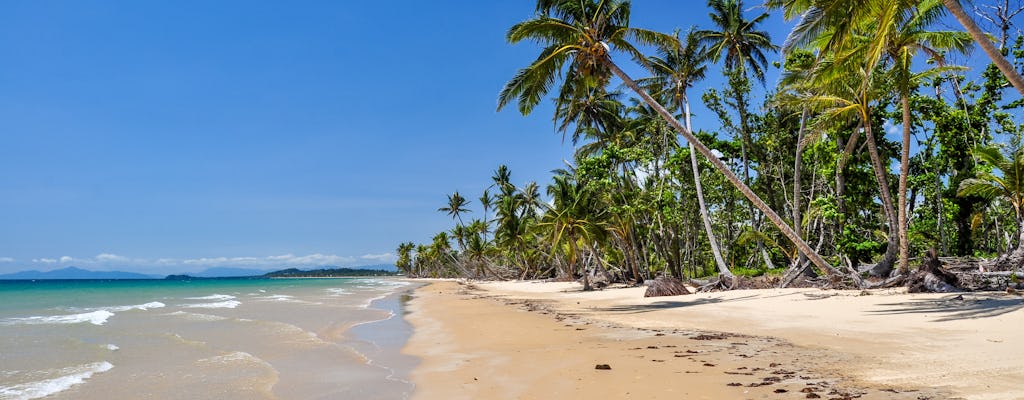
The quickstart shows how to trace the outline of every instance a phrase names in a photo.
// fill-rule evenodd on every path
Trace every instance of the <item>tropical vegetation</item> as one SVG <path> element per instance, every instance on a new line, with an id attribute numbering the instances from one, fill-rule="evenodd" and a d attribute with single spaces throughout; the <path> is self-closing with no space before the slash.
<path id="1" fill-rule="evenodd" d="M 632 2 L 624 0 L 537 0 L 534 16 L 509 28 L 507 41 L 536 43 L 540 54 L 510 78 L 498 96 L 498 111 L 514 104 L 524 116 L 551 98 L 556 130 L 575 145 L 575 159 L 553 173 L 550 183 L 515 183 L 508 167 L 499 164 L 476 204 L 455 190 L 438 210 L 452 217 L 455 225 L 422 244 L 400 243 L 397 265 L 405 275 L 510 279 L 539 278 L 580 279 L 589 290 L 593 279 L 639 282 L 662 275 L 683 279 L 708 278 L 733 286 L 739 276 L 768 276 L 785 285 L 799 277 L 835 285 L 868 286 L 910 273 L 928 248 L 943 256 L 994 259 L 999 269 L 1020 269 L 1024 259 L 1022 126 L 1018 118 L 1024 86 L 1016 87 L 1024 54 L 1024 39 L 1005 23 L 991 34 L 982 31 L 958 0 L 819 1 L 769 0 L 758 8 L 739 0 L 707 0 L 711 25 L 661 32 L 636 27 L 630 19 Z M 771 38 L 763 25 L 774 11 L 795 24 L 787 38 Z M 698 97 L 713 114 L 701 116 L 715 130 L 693 131 L 690 107 Z M 965 60 L 979 42 L 992 63 L 971 68 L 950 61 Z M 622 69 L 626 65 L 646 72 L 635 80 Z M 722 76 L 719 87 L 701 86 L 712 76 Z M 949 28 L 955 18 L 967 31 Z"/>

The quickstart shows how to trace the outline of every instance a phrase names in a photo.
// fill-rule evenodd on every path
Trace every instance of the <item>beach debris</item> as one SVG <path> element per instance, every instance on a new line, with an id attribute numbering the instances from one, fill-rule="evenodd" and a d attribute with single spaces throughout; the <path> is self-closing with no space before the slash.
<path id="1" fill-rule="evenodd" d="M 611 368 L 609 364 L 597 364 L 595 367 L 596 370 L 611 370 Z"/>
<path id="2" fill-rule="evenodd" d="M 648 287 L 645 292 L 644 297 L 650 297 L 673 296 L 691 294 L 690 292 L 682 281 L 673 277 L 662 276 L 652 280 L 645 281 L 645 283 Z"/>
<path id="3" fill-rule="evenodd" d="M 811 392 L 806 394 L 805 398 L 814 399 L 821 398 L 821 396 L 815 393 Z"/>
<path id="4" fill-rule="evenodd" d="M 720 340 L 728 338 L 728 336 L 724 334 L 699 334 L 699 335 L 691 337 L 692 340 Z"/>
<path id="5" fill-rule="evenodd" d="M 933 248 L 927 251 L 922 264 L 919 269 L 911 274 L 907 279 L 908 292 L 913 293 L 926 292 L 945 293 L 958 292 L 962 290 L 953 285 L 957 282 L 957 277 L 951 273 L 942 268 L 941 261 L 938 259 L 936 250 Z"/>
<path id="6" fill-rule="evenodd" d="M 774 390 L 774 393 L 787 393 L 788 391 L 788 390 L 780 388 Z"/>

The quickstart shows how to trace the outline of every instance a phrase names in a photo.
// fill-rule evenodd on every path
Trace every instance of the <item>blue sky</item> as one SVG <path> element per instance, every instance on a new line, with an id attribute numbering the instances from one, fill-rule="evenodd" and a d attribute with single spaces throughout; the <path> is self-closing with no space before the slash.
<path id="1" fill-rule="evenodd" d="M 340 2 L 198 1 L 23 1 L 0 2 L 0 261 L 0 273 L 28 269 L 53 269 L 71 265 L 101 270 L 116 269 L 155 273 L 189 272 L 216 266 L 259 267 L 374 264 L 394 261 L 394 249 L 400 241 L 427 241 L 432 234 L 450 226 L 450 218 L 435 211 L 455 189 L 475 201 L 499 163 L 510 166 L 514 183 L 545 182 L 572 150 L 554 131 L 547 103 L 525 118 L 512 107 L 496 113 L 496 95 L 505 81 L 537 55 L 532 45 L 509 46 L 503 38 L 508 26 L 532 16 L 533 1 Z M 634 0 L 633 25 L 663 31 L 709 24 L 702 2 Z M 779 43 L 789 28 L 775 15 L 765 27 Z M 715 128 L 711 115 L 698 106 L 695 126 Z M 721 82 L 714 72 L 698 93 Z"/>

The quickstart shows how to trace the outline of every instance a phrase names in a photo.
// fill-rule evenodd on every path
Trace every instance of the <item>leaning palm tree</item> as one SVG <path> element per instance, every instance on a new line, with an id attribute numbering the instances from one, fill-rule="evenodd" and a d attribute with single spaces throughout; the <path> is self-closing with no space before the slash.
<path id="1" fill-rule="evenodd" d="M 1024 149 L 1015 148 L 1005 153 L 996 146 L 981 146 L 973 149 L 973 154 L 981 161 L 1000 171 L 1002 176 L 998 176 L 991 172 L 982 172 L 975 178 L 969 178 L 961 182 L 958 191 L 958 196 L 977 196 L 989 199 L 1003 198 L 1010 203 L 1014 211 L 1018 235 L 1017 247 L 1011 252 L 1002 256 L 997 262 L 997 266 L 1019 268 L 1024 262 Z"/>
<path id="2" fill-rule="evenodd" d="M 668 98 L 670 107 L 677 108 L 683 113 L 686 130 L 692 130 L 690 118 L 690 107 L 687 90 L 705 77 L 707 56 L 703 48 L 699 45 L 700 35 L 691 28 L 681 46 L 659 46 L 657 55 L 649 58 L 649 66 L 653 76 L 639 81 L 642 85 Z M 692 142 L 689 142 L 690 158 L 700 212 L 713 255 L 720 274 L 730 278 L 733 276 L 725 262 L 713 230 L 709 213 L 706 206 L 697 158 Z"/>
<path id="3" fill-rule="evenodd" d="M 459 191 L 455 191 L 453 194 L 448 196 L 448 205 L 444 207 L 439 208 L 438 211 L 446 213 L 454 219 L 458 219 L 460 227 L 463 223 L 460 214 L 471 211 L 465 207 L 469 204 L 469 201 L 460 195 Z"/>
<path id="4" fill-rule="evenodd" d="M 538 15 L 526 21 L 514 25 L 507 34 L 507 40 L 513 44 L 526 40 L 536 42 L 544 46 L 539 57 L 527 67 L 520 70 L 503 88 L 498 98 L 498 110 L 516 100 L 520 113 L 529 114 L 558 80 L 584 82 L 590 85 L 607 85 L 612 75 L 618 77 L 645 102 L 653 108 L 675 129 L 680 133 L 761 211 L 801 250 L 805 252 L 816 265 L 832 274 L 840 274 L 808 245 L 761 199 L 746 185 L 706 146 L 676 120 L 674 116 L 656 101 L 612 61 L 612 52 L 626 53 L 636 61 L 644 63 L 644 57 L 631 41 L 646 45 L 671 45 L 674 37 L 629 26 L 630 2 L 625 0 L 539 0 L 537 6 Z"/>
<path id="5" fill-rule="evenodd" d="M 943 5 L 947 8 L 968 32 L 976 43 L 977 42 L 986 54 L 1014 87 L 1024 96 L 1024 78 L 999 50 L 993 44 L 988 36 L 963 9 L 959 0 L 942 0 Z"/>

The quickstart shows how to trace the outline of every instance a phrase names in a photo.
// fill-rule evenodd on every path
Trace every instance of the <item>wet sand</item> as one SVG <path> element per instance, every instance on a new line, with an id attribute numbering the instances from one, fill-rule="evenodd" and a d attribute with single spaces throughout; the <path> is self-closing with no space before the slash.
<path id="1" fill-rule="evenodd" d="M 576 283 L 503 282 L 470 284 L 439 280 L 417 290 L 407 310 L 414 332 L 404 351 L 423 360 L 413 372 L 416 399 L 514 398 L 519 399 L 573 398 L 716 399 L 785 399 L 808 398 L 837 399 L 1024 399 L 1024 351 L 1016 340 L 1024 323 L 1024 298 L 1005 294 L 911 295 L 895 291 L 857 292 L 804 289 L 744 291 L 643 299 L 644 288 L 622 288 L 583 293 Z M 609 370 L 594 368 L 607 363 Z"/>

